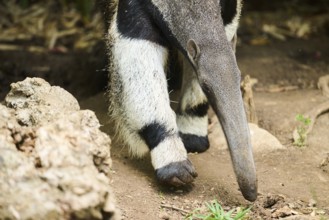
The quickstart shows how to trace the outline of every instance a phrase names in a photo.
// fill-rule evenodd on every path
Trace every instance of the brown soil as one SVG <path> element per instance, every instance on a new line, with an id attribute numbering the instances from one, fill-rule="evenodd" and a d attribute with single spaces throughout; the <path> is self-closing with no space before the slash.
<path id="1" fill-rule="evenodd" d="M 250 38 L 242 32 L 242 41 L 237 49 L 238 62 L 243 75 L 248 74 L 259 80 L 254 95 L 259 125 L 276 136 L 287 149 L 273 152 L 255 155 L 259 187 L 259 197 L 252 209 L 250 219 L 271 219 L 293 215 L 322 216 L 324 220 L 329 218 L 329 116 L 328 112 L 319 117 L 315 124 L 314 129 L 308 138 L 308 145 L 302 149 L 292 145 L 292 132 L 296 125 L 295 116 L 300 113 L 305 113 L 317 105 L 327 100 L 315 86 L 319 76 L 329 74 L 329 38 L 325 35 L 312 37 L 308 39 L 289 39 L 285 41 L 272 40 L 262 45 L 245 44 Z M 112 185 L 120 208 L 125 219 L 184 219 L 187 213 L 204 205 L 204 203 L 216 199 L 226 208 L 251 205 L 243 199 L 237 185 L 228 152 L 212 145 L 207 152 L 197 155 L 189 155 L 199 174 L 192 187 L 177 189 L 160 186 L 156 181 L 149 157 L 139 160 L 130 158 L 126 148 L 115 142 L 112 147 L 113 173 Z M 38 76 L 44 78 L 53 85 L 60 85 L 78 98 L 82 107 L 94 110 L 103 125 L 102 131 L 108 132 L 113 128 L 107 123 L 106 104 L 103 95 L 94 95 L 103 91 L 106 85 L 106 79 L 103 69 L 106 65 L 105 58 L 104 45 L 101 43 L 92 48 L 92 52 L 80 51 L 60 53 L 52 52 L 34 53 L 21 50 L 8 51 L 0 50 L 0 101 L 9 90 L 9 84 L 29 76 Z"/>
<path id="2" fill-rule="evenodd" d="M 287 149 L 265 154 L 255 155 L 259 187 L 259 199 L 255 202 L 254 214 L 252 218 L 271 219 L 274 211 L 285 206 L 291 207 L 299 213 L 305 214 L 325 210 L 329 215 L 329 180 L 328 165 L 320 167 L 321 162 L 329 155 L 329 115 L 325 114 L 318 119 L 313 131 L 309 136 L 308 145 L 303 148 L 298 148 L 292 145 L 292 132 L 294 128 L 296 114 L 304 112 L 325 100 L 319 91 L 311 89 L 279 93 L 255 93 L 255 99 L 262 126 L 277 136 Z M 149 158 L 139 160 L 130 158 L 126 148 L 117 143 L 112 147 L 113 171 L 113 187 L 117 197 L 118 204 L 122 209 L 125 219 L 160 219 L 170 215 L 170 219 L 183 219 L 186 213 L 180 209 L 190 211 L 200 207 L 203 203 L 216 199 L 227 207 L 246 206 L 251 205 L 243 199 L 239 191 L 232 168 L 229 153 L 220 149 L 220 146 L 211 146 L 210 150 L 202 154 L 189 156 L 197 169 L 199 175 L 195 181 L 193 187 L 182 189 L 172 189 L 161 186 L 156 182 L 153 170 Z M 99 114 L 99 118 L 106 124 L 106 106 L 99 103 L 103 96 L 99 95 L 84 102 L 82 107 L 91 108 L 98 102 L 98 107 L 93 109 Z M 274 208 L 266 204 L 273 199 L 278 207 Z M 308 205 L 314 200 L 318 209 Z M 111 125 L 106 125 L 102 130 L 109 131 Z"/>
<path id="3" fill-rule="evenodd" d="M 327 53 L 329 45 L 318 45 L 319 39 L 314 39 L 303 42 L 298 40 L 262 46 L 253 46 L 243 45 L 238 48 L 238 60 L 242 73 L 247 73 L 259 80 L 254 95 L 260 126 L 271 132 L 279 139 L 286 149 L 269 153 L 255 155 L 259 187 L 259 198 L 254 205 L 253 213 L 250 219 L 271 219 L 277 216 L 291 215 L 291 210 L 295 210 L 300 214 L 314 215 L 329 214 L 329 173 L 327 164 L 320 165 L 328 157 L 329 149 L 329 114 L 324 114 L 317 119 L 315 126 L 308 138 L 308 145 L 302 149 L 292 145 L 292 133 L 296 125 L 295 115 L 306 112 L 328 99 L 321 94 L 315 87 L 318 77 L 329 73 L 328 56 L 323 56 L 320 60 L 314 61 L 312 55 L 316 51 Z M 229 153 L 218 146 L 212 146 L 207 152 L 197 155 L 189 155 L 199 174 L 192 187 L 183 189 L 172 189 L 161 186 L 157 183 L 154 174 L 149 158 L 139 160 L 130 158 L 126 147 L 116 143 L 112 149 L 113 165 L 113 185 L 119 205 L 122 209 L 125 219 L 159 219 L 169 217 L 173 219 L 183 219 L 187 211 L 194 210 L 206 202 L 216 199 L 227 207 L 246 206 L 251 205 L 243 199 L 237 185 L 231 164 Z M 110 131 L 112 126 L 107 124 L 106 106 L 103 95 L 98 95 L 82 102 L 82 107 L 94 109 L 104 124 L 103 131 Z M 307 56 L 300 60 L 291 54 L 299 53 L 299 51 L 308 51 Z M 278 88 L 295 88 L 293 91 L 276 92 Z M 317 202 L 313 208 L 313 200 Z M 288 208 L 288 214 L 283 207 Z"/>

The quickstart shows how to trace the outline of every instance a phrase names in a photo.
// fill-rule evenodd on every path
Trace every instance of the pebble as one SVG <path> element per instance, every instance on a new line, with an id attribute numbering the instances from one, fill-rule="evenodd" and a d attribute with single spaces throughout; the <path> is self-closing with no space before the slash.
<path id="1" fill-rule="evenodd" d="M 314 199 L 310 199 L 308 205 L 310 207 L 315 207 L 317 203 Z"/>
<path id="2" fill-rule="evenodd" d="M 169 220 L 170 218 L 169 214 L 163 211 L 159 213 L 159 217 L 160 219 Z"/>

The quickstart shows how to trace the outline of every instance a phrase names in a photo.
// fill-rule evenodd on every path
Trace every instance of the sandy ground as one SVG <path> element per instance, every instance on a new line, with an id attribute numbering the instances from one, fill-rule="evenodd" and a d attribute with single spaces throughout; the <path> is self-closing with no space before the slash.
<path id="1" fill-rule="evenodd" d="M 269 153 L 255 154 L 259 187 L 260 198 L 264 198 L 267 194 L 283 196 L 286 204 L 309 203 L 314 200 L 319 209 L 328 211 L 329 205 L 329 179 L 328 166 L 319 166 L 328 157 L 329 149 L 329 114 L 324 114 L 317 119 L 313 130 L 308 139 L 308 145 L 301 149 L 292 144 L 292 132 L 297 124 L 295 118 L 297 114 L 302 114 L 327 100 L 315 86 L 319 76 L 328 74 L 327 52 L 325 47 L 316 40 L 312 45 L 295 41 L 289 44 L 283 42 L 277 46 L 270 45 L 257 47 L 253 46 L 245 46 L 239 47 L 237 57 L 242 73 L 247 73 L 259 80 L 254 93 L 259 125 L 274 134 L 285 147 L 285 150 L 280 150 Z M 126 219 L 160 219 L 168 216 L 172 219 L 183 219 L 186 212 L 173 209 L 176 207 L 190 211 L 198 207 L 205 202 L 215 199 L 230 207 L 237 205 L 250 205 L 242 197 L 239 191 L 232 168 L 230 158 L 227 150 L 223 150 L 221 146 L 211 146 L 209 151 L 202 154 L 189 156 L 196 168 L 199 175 L 195 181 L 193 187 L 186 189 L 168 189 L 157 184 L 149 158 L 139 160 L 130 158 L 126 147 L 116 143 L 112 149 L 113 161 L 113 184 L 119 204 Z M 108 132 L 112 126 L 107 123 L 106 106 L 103 95 L 99 94 L 82 102 L 82 107 L 94 109 L 104 125 L 103 130 Z M 323 58 L 314 61 L 313 54 L 319 51 L 323 51 Z M 290 91 L 276 92 L 278 87 L 289 88 L 291 87 L 297 90 Z M 304 214 L 309 214 L 313 211 L 303 210 Z M 255 213 L 260 211 L 255 208 Z M 163 208 L 167 206 L 174 208 Z"/>
<path id="2" fill-rule="evenodd" d="M 329 151 L 329 115 L 325 114 L 318 119 L 313 131 L 309 136 L 309 143 L 307 147 L 301 149 L 292 145 L 291 134 L 294 127 L 296 114 L 304 112 L 325 100 L 318 90 L 307 90 L 277 93 L 255 93 L 255 100 L 260 121 L 274 133 L 281 141 L 287 149 L 277 151 L 267 154 L 255 154 L 260 196 L 269 194 L 282 195 L 294 202 L 301 200 L 307 203 L 312 199 L 316 201 L 318 207 L 329 208 L 329 177 L 328 170 L 319 167 Z M 189 156 L 196 168 L 199 175 L 195 181 L 193 187 L 186 189 L 170 189 L 162 187 L 157 184 L 149 158 L 139 160 L 130 158 L 126 148 L 118 143 L 112 147 L 113 167 L 113 185 L 119 205 L 123 209 L 123 213 L 126 219 L 160 219 L 164 211 L 173 219 L 182 219 L 184 213 L 167 209 L 163 211 L 161 207 L 166 205 L 180 207 L 186 210 L 193 210 L 201 203 L 216 199 L 230 206 L 241 204 L 248 205 L 239 192 L 232 168 L 228 150 L 221 150 L 219 146 L 211 146 L 210 150 L 202 154 Z M 111 125 L 106 125 L 107 117 L 102 94 L 84 101 L 82 106 L 88 108 L 94 108 L 100 119 L 104 124 L 103 130 L 110 130 Z"/>

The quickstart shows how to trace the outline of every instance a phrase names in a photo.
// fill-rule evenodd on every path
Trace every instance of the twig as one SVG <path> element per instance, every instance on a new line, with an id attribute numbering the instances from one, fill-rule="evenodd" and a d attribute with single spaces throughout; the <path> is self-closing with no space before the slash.
<path id="1" fill-rule="evenodd" d="M 174 206 L 171 206 L 162 204 L 161 207 L 164 208 L 175 210 L 175 211 L 179 211 L 183 213 L 188 214 L 191 212 Z"/>

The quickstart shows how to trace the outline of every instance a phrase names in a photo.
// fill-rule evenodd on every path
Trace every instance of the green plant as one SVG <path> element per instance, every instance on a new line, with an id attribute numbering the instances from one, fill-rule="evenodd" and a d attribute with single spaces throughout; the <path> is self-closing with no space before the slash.
<path id="1" fill-rule="evenodd" d="M 329 216 L 325 216 L 321 215 L 320 218 L 320 220 L 328 220 L 328 218 Z"/>
<path id="2" fill-rule="evenodd" d="M 205 203 L 208 209 L 206 214 L 204 214 L 200 213 L 200 209 L 197 209 L 193 211 L 193 212 L 186 216 L 185 220 L 239 220 L 244 219 L 245 215 L 249 212 L 252 207 L 246 208 L 248 209 L 243 209 L 239 210 L 234 208 L 227 212 L 226 212 L 218 202 L 219 201 L 215 200 L 210 203 Z"/>
<path id="3" fill-rule="evenodd" d="M 295 140 L 294 145 L 298 146 L 299 147 L 303 147 L 306 145 L 307 135 L 307 130 L 311 122 L 311 119 L 308 117 L 303 116 L 305 115 L 299 114 L 298 114 L 295 119 L 299 122 L 299 126 L 298 124 L 297 129 L 298 138 Z"/>
<path id="4" fill-rule="evenodd" d="M 165 200 L 165 197 L 162 191 L 159 191 L 159 197 L 163 200 Z"/>

